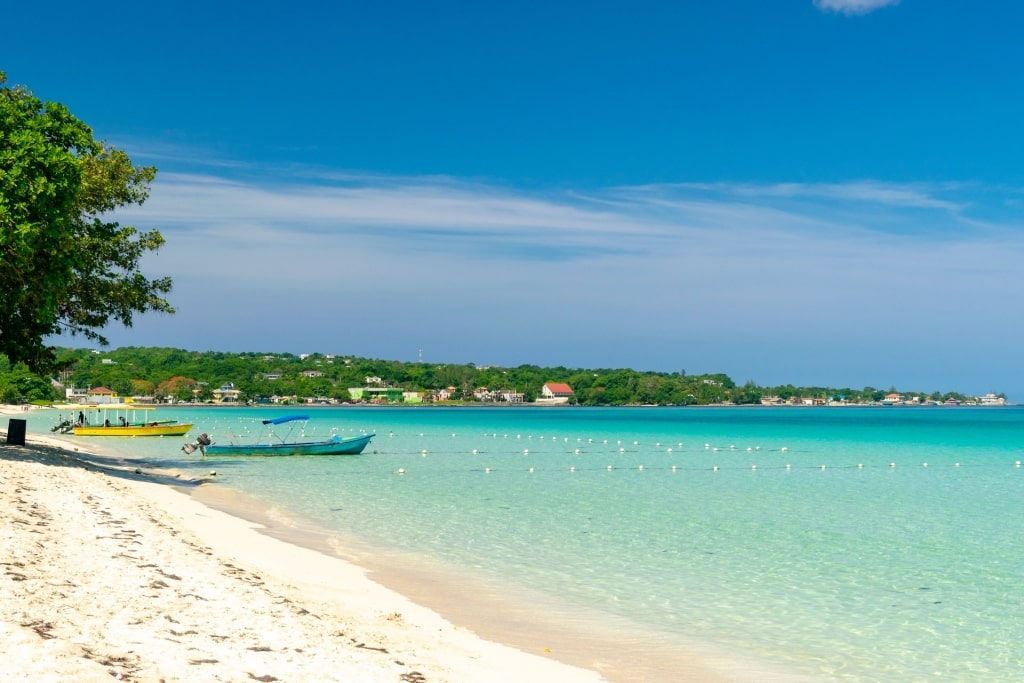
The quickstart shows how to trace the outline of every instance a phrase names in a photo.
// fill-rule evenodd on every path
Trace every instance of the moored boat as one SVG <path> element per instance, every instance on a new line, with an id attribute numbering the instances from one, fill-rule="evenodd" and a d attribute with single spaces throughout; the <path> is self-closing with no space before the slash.
<path id="1" fill-rule="evenodd" d="M 69 432 L 77 436 L 120 436 L 124 437 L 145 436 L 179 436 L 187 434 L 193 427 L 193 423 L 181 423 L 176 420 L 167 419 L 159 420 L 155 418 L 155 408 L 145 407 L 108 406 L 79 411 L 77 418 L 68 426 L 68 420 L 60 421 L 53 431 L 59 430 L 63 433 Z"/>
<path id="2" fill-rule="evenodd" d="M 289 424 L 294 428 L 296 423 L 305 424 L 310 417 L 304 415 L 294 415 L 268 420 L 261 420 L 264 427 L 263 433 L 255 441 L 249 442 L 233 438 L 230 443 L 216 443 L 205 433 L 199 435 L 195 442 L 183 445 L 182 449 L 187 455 L 199 450 L 203 455 L 218 456 L 240 455 L 245 456 L 329 455 L 354 455 L 362 453 L 375 434 L 369 433 L 346 437 L 335 434 L 328 438 L 315 440 L 291 439 L 291 429 L 283 437 L 274 433 L 273 426 Z"/>

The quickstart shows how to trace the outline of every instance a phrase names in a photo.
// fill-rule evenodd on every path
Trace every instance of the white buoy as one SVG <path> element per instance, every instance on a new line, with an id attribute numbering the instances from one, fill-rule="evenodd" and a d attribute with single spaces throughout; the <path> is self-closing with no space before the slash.
<path id="1" fill-rule="evenodd" d="M 399 475 L 403 475 L 405 474 L 405 470 L 404 468 L 400 468 L 397 472 Z"/>
<path id="2" fill-rule="evenodd" d="M 786 465 L 786 469 L 789 470 L 791 470 L 792 465 L 787 463 Z"/>
<path id="3" fill-rule="evenodd" d="M 864 465 L 861 463 L 858 464 L 858 469 L 863 469 Z"/>
<path id="4" fill-rule="evenodd" d="M 572 466 L 569 468 L 570 472 L 575 472 L 576 470 L 577 469 L 573 466 Z"/>
<path id="5" fill-rule="evenodd" d="M 755 464 L 751 466 L 752 471 L 757 469 L 757 465 Z"/>
<path id="6" fill-rule="evenodd" d="M 782 452 L 786 452 L 788 451 L 788 447 L 783 446 L 781 449 Z"/>
<path id="7" fill-rule="evenodd" d="M 608 465 L 607 468 L 608 471 L 612 471 L 613 470 L 613 466 L 612 465 Z"/>
<path id="8" fill-rule="evenodd" d="M 929 467 L 928 466 L 928 463 L 926 462 L 924 462 L 922 466 L 925 468 Z"/>
<path id="9" fill-rule="evenodd" d="M 637 469 L 641 471 L 644 470 L 644 466 L 643 465 L 639 465 Z"/>
<path id="10" fill-rule="evenodd" d="M 896 466 L 897 465 L 893 462 L 892 461 L 889 465 L 890 468 L 895 468 Z"/>
<path id="11" fill-rule="evenodd" d="M 670 446 L 670 448 L 668 448 L 666 452 L 670 453 L 674 451 L 673 450 Z"/>
<path id="12" fill-rule="evenodd" d="M 489 473 L 491 472 L 491 468 L 487 467 L 486 469 L 485 467 L 485 473 Z"/>
<path id="13" fill-rule="evenodd" d="M 523 452 L 524 455 L 528 455 L 529 453 L 529 449 L 524 449 Z"/>
<path id="14" fill-rule="evenodd" d="M 956 464 L 955 462 L 955 467 L 960 467 L 960 463 L 958 461 Z"/>
<path id="15" fill-rule="evenodd" d="M 720 469 L 719 468 L 718 466 L 713 466 L 713 471 L 716 472 Z"/>
<path id="16" fill-rule="evenodd" d="M 216 476 L 217 474 L 218 473 L 214 470 L 211 470 L 209 474 L 211 475 L 209 476 Z"/>
<path id="17" fill-rule="evenodd" d="M 826 465 L 821 465 L 820 468 L 823 472 L 826 468 Z"/>
<path id="18" fill-rule="evenodd" d="M 528 471 L 530 472 L 528 473 L 532 473 L 534 472 L 534 468 L 532 467 L 530 467 Z"/>
<path id="19" fill-rule="evenodd" d="M 673 472 L 677 471 L 677 466 L 675 465 L 674 464 L 671 468 L 671 469 Z"/>

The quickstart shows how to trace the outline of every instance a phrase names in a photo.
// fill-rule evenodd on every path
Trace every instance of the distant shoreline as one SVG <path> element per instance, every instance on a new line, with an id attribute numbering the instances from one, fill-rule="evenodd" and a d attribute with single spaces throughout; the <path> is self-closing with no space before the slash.
<path id="1" fill-rule="evenodd" d="M 300 411 L 336 408 L 355 408 L 391 409 L 398 408 L 435 409 L 485 409 L 504 408 L 571 409 L 584 408 L 591 409 L 622 408 L 641 409 L 664 408 L 698 409 L 705 408 L 769 409 L 890 408 L 940 408 L 945 409 L 968 408 L 998 408 L 1015 407 L 1019 404 L 1008 402 L 997 404 L 967 403 L 955 405 L 946 405 L 934 403 L 832 403 L 817 405 L 791 404 L 691 404 L 687 405 L 669 404 L 631 404 L 599 405 L 519 403 L 407 403 L 373 404 L 367 403 L 293 404 L 196 403 L 71 403 L 65 404 L 21 406 L 10 404 L 0 404 L 0 414 L 16 415 L 28 409 L 45 409 L 68 410 L 114 408 L 156 408 L 170 410 L 177 408 L 204 409 L 231 409 L 250 408 L 254 410 L 269 409 L 289 409 Z"/>

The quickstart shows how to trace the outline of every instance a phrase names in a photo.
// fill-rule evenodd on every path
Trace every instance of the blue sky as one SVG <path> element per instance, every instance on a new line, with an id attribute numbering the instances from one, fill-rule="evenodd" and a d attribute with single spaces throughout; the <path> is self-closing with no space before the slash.
<path id="1" fill-rule="evenodd" d="M 727 373 L 738 382 L 998 393 L 1024 401 L 1020 265 L 1024 256 L 1024 43 L 1018 36 L 1024 12 L 1016 3 L 859 0 L 726 0 L 719 2 L 356 3 L 352 2 L 73 3 L 19 4 L 6 9 L 0 69 L 44 99 L 59 101 L 138 162 L 160 169 L 147 204 L 120 213 L 121 222 L 162 231 L 168 244 L 143 265 L 149 276 L 173 276 L 175 316 L 141 316 L 132 329 L 108 329 L 113 345 L 171 346 L 196 350 L 322 352 L 411 361 L 554 366 Z"/>

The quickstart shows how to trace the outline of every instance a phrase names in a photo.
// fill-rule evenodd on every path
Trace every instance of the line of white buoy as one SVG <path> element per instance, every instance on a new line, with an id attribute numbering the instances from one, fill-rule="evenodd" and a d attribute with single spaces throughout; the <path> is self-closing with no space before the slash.
<path id="1" fill-rule="evenodd" d="M 873 467 L 860 463 L 853 465 L 830 466 L 823 464 L 816 466 L 803 466 L 796 468 L 789 462 L 782 466 L 760 466 L 756 464 L 750 464 L 750 471 L 781 470 L 791 471 L 795 469 L 816 469 L 824 472 L 829 469 L 846 470 L 862 470 Z M 695 472 L 707 471 L 716 472 L 722 471 L 723 467 L 718 465 L 713 465 L 709 467 L 683 467 L 673 464 L 665 469 L 674 473 L 681 470 Z M 572 473 L 587 471 L 601 471 L 601 468 L 580 468 L 574 465 L 569 467 L 568 471 Z M 641 464 L 634 467 L 638 472 L 647 471 L 651 468 Z M 609 472 L 619 469 L 610 464 L 602 469 Z M 408 472 L 405 468 L 400 468 L 394 472 L 402 476 Z M 896 470 L 896 462 L 889 462 L 887 469 Z M 1022 468 L 1022 461 L 1014 461 L 1013 468 Z M 496 470 L 490 467 L 484 467 L 483 472 L 488 474 Z M 976 467 L 988 467 L 995 466 L 991 463 L 981 463 Z M 927 470 L 930 466 L 929 462 L 923 462 L 920 467 Z M 956 461 L 951 467 L 961 468 L 962 463 Z M 536 473 L 536 467 L 528 467 L 527 472 Z M 731 466 L 723 469 L 739 470 L 739 466 Z M 502 471 L 510 471 L 515 468 L 502 468 Z"/>

